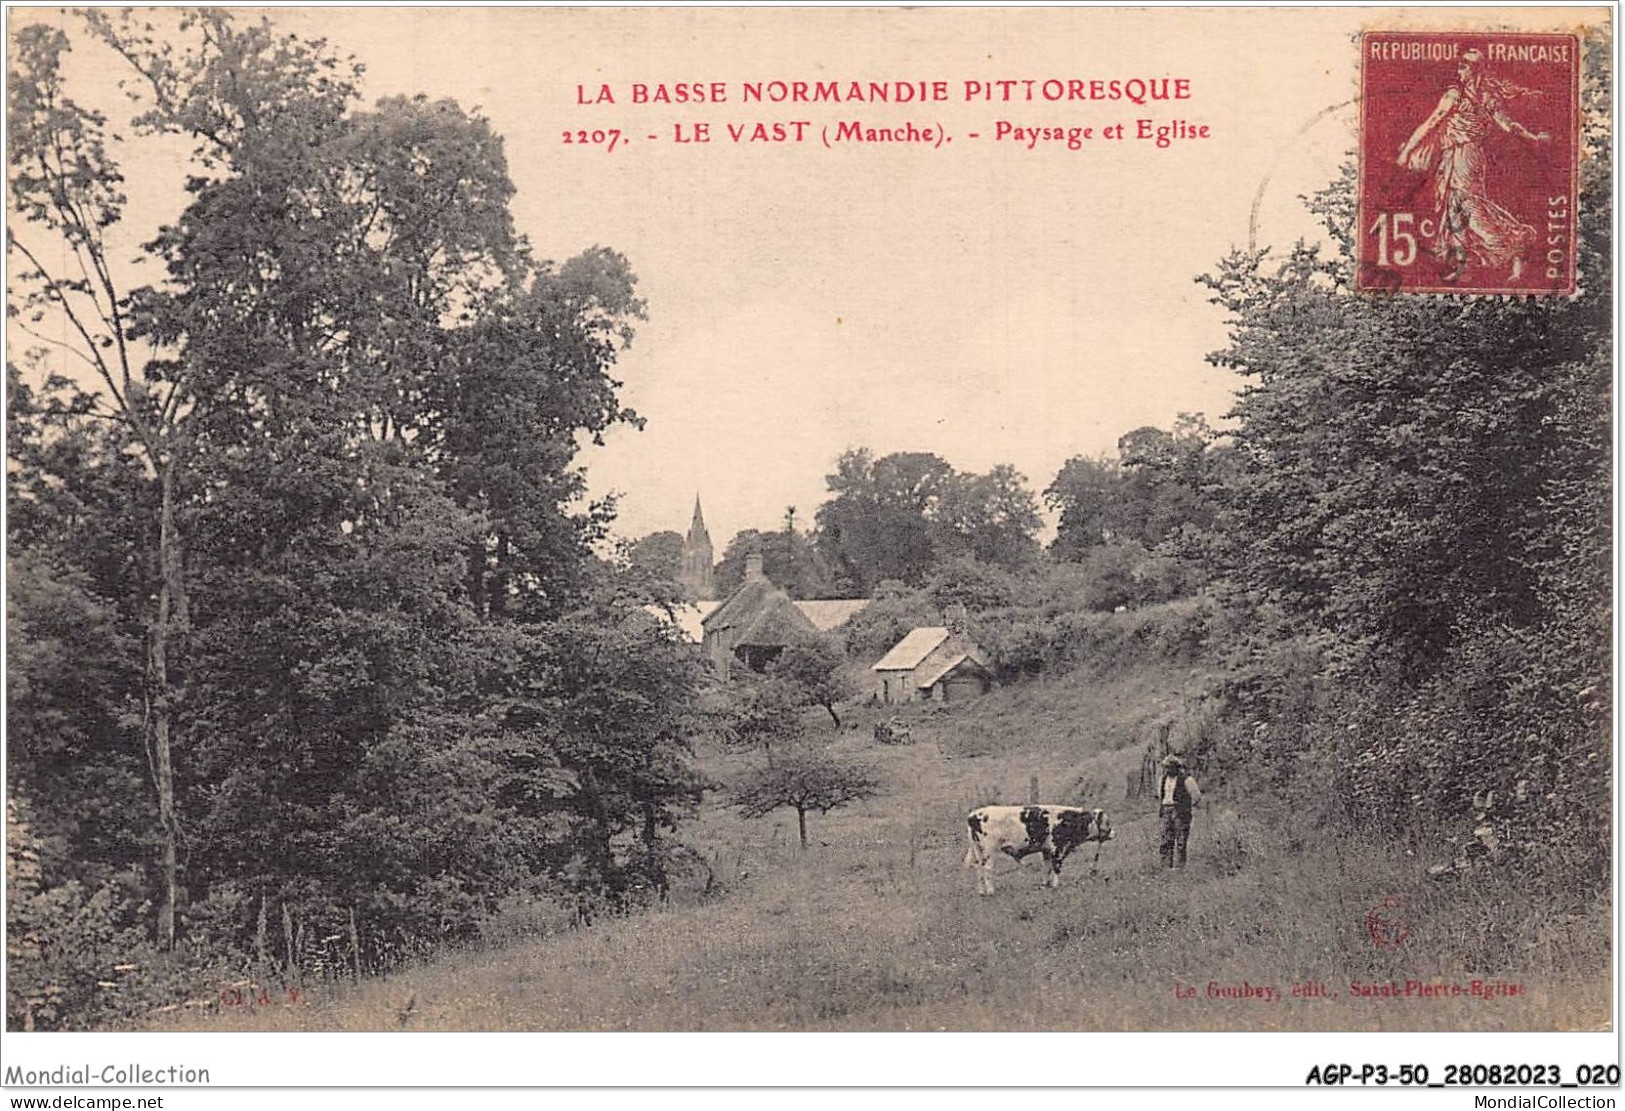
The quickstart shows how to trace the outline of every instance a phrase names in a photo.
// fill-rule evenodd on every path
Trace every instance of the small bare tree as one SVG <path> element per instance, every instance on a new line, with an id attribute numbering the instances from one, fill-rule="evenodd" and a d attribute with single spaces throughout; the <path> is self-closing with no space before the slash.
<path id="1" fill-rule="evenodd" d="M 822 750 L 802 749 L 786 754 L 755 769 L 734 787 L 735 806 L 746 818 L 761 818 L 779 808 L 788 807 L 797 811 L 800 848 L 807 847 L 807 812 L 814 810 L 825 813 L 852 802 L 872 797 L 879 793 L 880 783 L 874 768 L 845 761 Z"/>

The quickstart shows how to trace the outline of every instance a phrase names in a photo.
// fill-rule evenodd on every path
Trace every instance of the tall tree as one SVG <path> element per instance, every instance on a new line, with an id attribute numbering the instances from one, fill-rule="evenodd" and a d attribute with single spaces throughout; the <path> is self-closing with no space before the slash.
<path id="1" fill-rule="evenodd" d="M 1116 516 L 1126 480 L 1119 461 L 1108 457 L 1094 458 L 1079 455 L 1068 459 L 1044 493 L 1045 503 L 1059 514 L 1057 534 L 1049 549 L 1058 558 L 1075 561 L 1083 558 L 1091 548 L 1105 543 L 1115 535 L 1120 525 Z"/>
<path id="2" fill-rule="evenodd" d="M 107 117 L 76 102 L 66 93 L 62 61 L 71 48 L 67 34 L 53 25 L 21 27 L 16 37 L 17 58 L 8 80 L 8 149 L 12 212 L 22 220 L 8 223 L 8 251 L 21 262 L 11 318 L 19 328 L 54 346 L 97 380 L 94 411 L 125 428 L 157 492 L 151 500 L 153 603 L 144 621 L 147 661 L 146 719 L 162 843 L 163 894 L 158 914 L 158 935 L 165 946 L 173 945 L 179 885 L 174 743 L 182 690 L 179 656 L 190 621 L 181 509 L 200 402 L 186 364 L 147 356 L 173 346 L 175 335 L 154 320 L 141 295 L 124 288 L 109 239 L 124 217 L 123 175 L 109 148 Z M 209 130 L 215 152 L 241 142 L 242 120 L 235 130 L 204 89 L 242 75 L 266 59 L 268 41 L 244 46 L 228 36 L 220 16 L 188 17 L 218 49 L 169 60 L 157 87 L 200 130 Z M 262 106 L 323 103 L 303 80 L 322 74 L 340 104 L 349 89 L 333 60 L 294 48 Z M 163 130 L 175 126 L 162 108 L 137 119 L 142 129 Z M 92 13 L 87 25 L 110 40 L 121 44 L 106 17 Z M 277 68 L 261 65 L 260 78 Z"/>
<path id="3" fill-rule="evenodd" d="M 634 291 L 635 279 L 625 258 L 607 249 L 593 249 L 558 266 L 520 261 L 505 286 L 483 298 L 469 326 L 455 330 L 447 343 L 450 355 L 426 390 L 420 412 L 426 449 L 461 505 L 482 515 L 490 527 L 479 550 L 470 551 L 471 589 L 478 605 L 492 614 L 546 618 L 569 608 L 585 583 L 579 576 L 593 542 L 604 536 L 612 506 L 597 504 L 581 515 L 569 508 L 585 493 L 585 477 L 574 465 L 578 436 L 597 441 L 613 423 L 642 424 L 639 416 L 618 404 L 611 368 L 645 310 Z"/>
<path id="4" fill-rule="evenodd" d="M 823 598 L 835 594 L 835 585 L 826 560 L 816 546 L 801 532 L 788 528 L 769 532 L 752 529 L 742 530 L 730 540 L 716 569 L 716 584 L 719 595 L 725 597 L 743 580 L 747 558 L 752 555 L 761 555 L 765 576 L 794 598 Z"/>
<path id="5" fill-rule="evenodd" d="M 1188 539 L 1213 528 L 1232 453 L 1201 414 L 1180 414 L 1171 431 L 1145 425 L 1119 438 L 1116 459 L 1091 459 L 1079 456 L 1068 461 L 1045 492 L 1045 501 L 1060 514 L 1059 530 L 1050 550 L 1068 560 L 1085 560 L 1092 548 L 1111 542 L 1131 542 L 1152 550 L 1171 542 L 1174 548 L 1189 547 Z"/>
<path id="6" fill-rule="evenodd" d="M 1036 497 L 1027 486 L 1025 477 L 1008 464 L 999 464 L 985 474 L 960 474 L 946 486 L 939 515 L 938 560 L 957 551 L 986 564 L 1014 570 L 1030 565 L 1039 551 L 1034 537 L 1042 525 Z"/>
<path id="7" fill-rule="evenodd" d="M 859 592 L 867 594 L 882 580 L 894 579 L 918 586 L 936 557 L 935 518 L 955 472 L 938 456 L 922 452 L 900 453 L 877 458 L 865 448 L 843 452 L 826 481 L 831 497 L 817 510 L 818 542 L 838 573 Z"/>
<path id="8" fill-rule="evenodd" d="M 675 531 L 663 530 L 646 535 L 632 544 L 628 551 L 628 558 L 631 563 L 657 576 L 676 581 L 682 569 L 684 537 Z"/>
<path id="9" fill-rule="evenodd" d="M 608 520 L 609 504 L 575 510 L 584 482 L 573 461 L 578 440 L 637 417 L 619 405 L 610 369 L 642 312 L 625 259 L 601 248 L 559 265 L 534 260 L 508 217 L 510 184 L 500 142 L 485 121 L 449 102 L 397 97 L 357 110 L 354 68 L 326 48 L 209 10 L 159 32 L 137 15 L 87 14 L 84 27 L 136 76 L 144 102 L 133 141 L 170 133 L 194 142 L 186 212 L 146 248 L 164 266 L 164 283 L 124 293 L 106 239 L 124 212 L 106 119 L 64 96 L 61 72 L 69 41 L 59 28 L 24 28 L 11 81 L 13 203 L 22 228 L 62 242 L 47 249 L 11 230 L 27 291 L 17 323 L 48 340 L 67 323 L 70 353 L 94 372 L 100 389 L 29 419 L 21 488 L 50 485 L 50 462 L 84 438 L 73 421 L 100 419 L 116 432 L 98 468 L 76 468 L 83 491 L 97 474 L 120 476 L 119 528 L 95 548 L 113 566 L 109 540 L 126 537 L 137 557 L 113 594 L 147 644 L 144 720 L 161 833 L 158 938 L 173 945 L 186 845 L 194 900 L 228 907 L 244 891 L 363 905 L 408 932 L 450 928 L 538 862 L 547 815 L 520 806 L 522 798 L 575 799 L 594 720 L 551 702 L 545 730 L 492 710 L 489 699 L 542 644 L 556 674 L 590 675 L 582 661 L 603 657 L 596 631 L 636 617 L 636 599 L 621 598 L 586 625 L 577 619 L 596 574 L 588 548 Z M 639 751 L 608 754 L 618 776 L 643 775 L 652 803 L 690 791 L 680 750 L 658 768 Z M 37 499 L 13 523 L 54 539 L 68 534 L 49 501 Z M 692 679 L 674 664 L 662 703 L 680 709 Z M 34 613 L 68 606 L 30 589 L 21 601 Z M 54 274 L 39 262 L 61 257 L 76 269 Z M 602 689 L 586 678 L 564 690 Z"/>

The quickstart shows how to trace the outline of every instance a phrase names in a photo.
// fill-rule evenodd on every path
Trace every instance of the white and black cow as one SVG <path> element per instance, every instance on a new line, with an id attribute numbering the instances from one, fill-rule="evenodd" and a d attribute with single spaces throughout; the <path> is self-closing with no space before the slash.
<path id="1" fill-rule="evenodd" d="M 978 808 L 967 815 L 969 846 L 964 865 L 979 867 L 981 895 L 993 895 L 992 868 L 998 853 L 1003 852 L 1018 861 L 1033 853 L 1041 853 L 1050 868 L 1044 884 L 1058 887 L 1062 863 L 1075 848 L 1088 841 L 1102 843 L 1112 837 L 1110 822 L 1104 810 L 1054 805 L 996 805 Z"/>

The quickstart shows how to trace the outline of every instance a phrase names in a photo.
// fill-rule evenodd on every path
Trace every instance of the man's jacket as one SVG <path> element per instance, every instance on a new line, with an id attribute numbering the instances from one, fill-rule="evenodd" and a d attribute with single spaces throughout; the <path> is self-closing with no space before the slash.
<path id="1" fill-rule="evenodd" d="M 1158 799 L 1164 807 L 1171 806 L 1175 812 L 1181 815 L 1190 815 L 1196 802 L 1200 800 L 1200 794 L 1193 777 L 1183 773 L 1164 775 Z M 1172 782 L 1170 794 L 1170 780 Z"/>

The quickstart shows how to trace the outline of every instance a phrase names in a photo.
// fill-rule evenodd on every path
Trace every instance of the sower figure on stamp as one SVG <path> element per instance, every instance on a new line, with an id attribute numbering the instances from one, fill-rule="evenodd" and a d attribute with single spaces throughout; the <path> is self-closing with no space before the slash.
<path id="1" fill-rule="evenodd" d="M 1517 281 L 1536 237 L 1535 230 L 1489 196 L 1487 144 L 1495 128 L 1537 144 L 1551 140 L 1548 132 L 1533 133 L 1506 113 L 1507 101 L 1535 94 L 1507 80 L 1491 77 L 1482 72 L 1482 54 L 1476 50 L 1465 51 L 1458 69 L 1458 83 L 1446 90 L 1431 115 L 1416 128 L 1397 154 L 1399 163 L 1410 170 L 1431 174 L 1432 205 L 1437 228 L 1433 250 L 1437 257 L 1450 260 L 1453 268 L 1440 279 L 1449 283 L 1460 278 L 1471 255 L 1481 266 L 1510 266 L 1509 280 Z"/>
<path id="2" fill-rule="evenodd" d="M 1185 867 L 1193 809 L 1200 800 L 1200 792 L 1194 777 L 1186 773 L 1183 758 L 1177 755 L 1169 755 L 1163 761 L 1164 771 L 1159 792 L 1161 825 L 1160 855 L 1165 868 Z"/>

